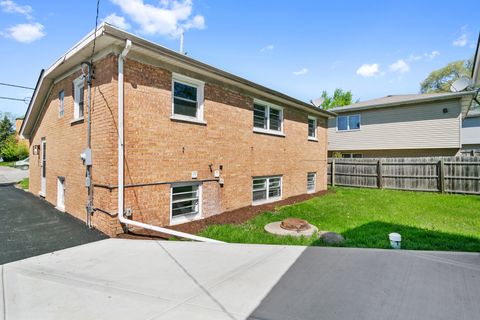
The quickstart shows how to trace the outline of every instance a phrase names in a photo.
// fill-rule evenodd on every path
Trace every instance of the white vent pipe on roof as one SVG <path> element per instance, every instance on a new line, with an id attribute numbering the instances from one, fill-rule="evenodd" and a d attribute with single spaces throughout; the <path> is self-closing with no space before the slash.
<path id="1" fill-rule="evenodd" d="M 124 73 L 124 60 L 132 46 L 131 40 L 126 40 L 125 48 L 119 56 L 118 59 L 118 216 L 120 223 L 130 225 L 179 237 L 192 240 L 205 242 L 218 243 L 224 243 L 221 241 L 211 239 L 173 230 L 139 222 L 125 218 L 124 215 Z"/>

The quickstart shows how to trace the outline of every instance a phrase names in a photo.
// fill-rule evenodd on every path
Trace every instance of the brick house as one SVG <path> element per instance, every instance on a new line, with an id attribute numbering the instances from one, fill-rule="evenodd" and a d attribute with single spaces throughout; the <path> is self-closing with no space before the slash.
<path id="1" fill-rule="evenodd" d="M 276 201 L 294 196 L 326 190 L 327 119 L 333 114 L 170 50 L 104 23 L 96 31 L 89 34 L 40 75 L 32 100 L 27 111 L 20 133 L 30 141 L 30 191 L 43 197 L 59 209 L 83 220 L 89 220 L 92 225 L 111 236 L 124 232 L 117 217 L 118 207 L 132 220 L 159 226 L 170 226 L 253 205 Z M 88 214 L 86 206 L 89 199 L 86 184 L 86 167 L 80 156 L 86 147 L 89 130 L 87 82 L 84 78 L 81 63 L 90 60 L 95 33 L 94 76 L 91 88 L 91 189 L 93 212 Z M 126 52 L 126 42 L 132 45 L 124 58 L 119 55 Z"/>

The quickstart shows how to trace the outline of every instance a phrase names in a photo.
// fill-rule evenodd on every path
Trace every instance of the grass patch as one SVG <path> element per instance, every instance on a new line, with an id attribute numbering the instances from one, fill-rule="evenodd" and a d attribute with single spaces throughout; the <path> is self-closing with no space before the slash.
<path id="1" fill-rule="evenodd" d="M 27 190 L 29 189 L 29 178 L 26 178 L 22 180 L 19 184 L 22 189 Z"/>
<path id="2" fill-rule="evenodd" d="M 0 162 L 0 166 L 9 167 L 14 167 L 14 163 L 16 162 Z"/>
<path id="3" fill-rule="evenodd" d="M 372 248 L 389 248 L 388 232 L 399 232 L 402 236 L 402 248 L 408 249 L 469 251 L 480 251 L 480 196 L 472 196 L 387 190 L 352 188 L 334 188 L 335 192 L 294 205 L 283 207 L 274 212 L 265 212 L 241 225 L 212 225 L 202 231 L 200 235 L 228 242 L 274 244 L 305 245 L 322 246 L 322 242 L 314 238 L 303 238 L 283 237 L 267 234 L 263 228 L 267 223 L 284 219 L 288 217 L 295 217 L 307 220 L 321 230 L 326 230 L 340 233 L 347 239 L 342 246 Z"/>

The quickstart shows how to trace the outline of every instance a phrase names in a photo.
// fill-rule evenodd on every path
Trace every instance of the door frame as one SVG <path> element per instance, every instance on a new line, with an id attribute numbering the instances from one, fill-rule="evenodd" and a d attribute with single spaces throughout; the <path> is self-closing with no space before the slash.
<path id="1" fill-rule="evenodd" d="M 58 176 L 57 179 L 57 200 L 56 209 L 60 210 L 61 211 L 65 211 L 65 177 Z"/>

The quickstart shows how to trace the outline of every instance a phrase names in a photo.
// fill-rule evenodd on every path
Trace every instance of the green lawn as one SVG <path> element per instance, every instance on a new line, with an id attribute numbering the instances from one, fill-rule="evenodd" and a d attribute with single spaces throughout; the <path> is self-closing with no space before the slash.
<path id="1" fill-rule="evenodd" d="M 11 167 L 15 166 L 14 165 L 14 162 L 8 162 L 4 161 L 6 162 L 0 162 L 0 166 Z"/>
<path id="2" fill-rule="evenodd" d="M 355 188 L 333 188 L 326 196 L 314 198 L 298 204 L 279 208 L 274 212 L 265 212 L 241 225 L 213 225 L 202 231 L 200 235 L 229 242 L 246 243 L 308 245 L 324 245 L 317 238 L 303 238 L 283 237 L 267 234 L 263 228 L 267 223 L 281 220 L 288 217 L 295 217 L 305 219 L 322 230 L 338 232 L 342 234 L 346 240 L 343 246 L 377 248 L 389 248 L 388 234 L 393 231 L 402 234 L 402 248 L 407 249 L 473 251 L 480 251 L 480 196 L 449 195 L 445 194 Z"/>
<path id="3" fill-rule="evenodd" d="M 19 184 L 22 189 L 27 190 L 29 187 L 29 178 L 26 178 L 22 180 Z"/>

